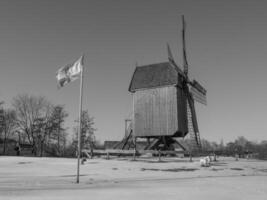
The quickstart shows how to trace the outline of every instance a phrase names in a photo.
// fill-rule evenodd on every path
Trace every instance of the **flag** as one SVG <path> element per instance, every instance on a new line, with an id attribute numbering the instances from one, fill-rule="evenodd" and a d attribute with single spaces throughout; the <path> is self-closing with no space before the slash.
<path id="1" fill-rule="evenodd" d="M 61 67 L 58 71 L 56 76 L 58 83 L 58 87 L 60 88 L 67 84 L 68 83 L 73 81 L 79 78 L 80 75 L 82 71 L 83 67 L 83 56 L 80 57 L 80 58 L 73 63 L 68 64 L 65 66 Z"/>

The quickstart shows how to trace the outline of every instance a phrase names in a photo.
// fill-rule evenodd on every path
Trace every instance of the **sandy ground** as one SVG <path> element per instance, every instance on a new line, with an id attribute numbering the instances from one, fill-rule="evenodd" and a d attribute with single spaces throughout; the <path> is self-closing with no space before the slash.
<path id="1" fill-rule="evenodd" d="M 267 199 L 267 161 L 262 161 L 241 159 L 237 161 L 232 158 L 220 158 L 209 167 L 200 167 L 199 158 L 195 158 L 191 163 L 188 159 L 174 158 L 163 158 L 163 162 L 158 162 L 157 158 L 138 158 L 137 161 L 132 161 L 131 158 L 114 158 L 107 160 L 100 158 L 89 160 L 83 165 L 81 165 L 81 171 L 80 184 L 76 184 L 76 167 L 77 163 L 76 159 L 54 158 L 5 157 L 0 157 L 0 199 L 6 200 L 11 199 L 31 200 L 46 199 L 58 200 L 83 199 L 125 199 L 129 200 L 144 199 L 148 200 L 177 199 L 181 200 L 200 199 L 237 199 L 241 200 L 250 199 Z"/>

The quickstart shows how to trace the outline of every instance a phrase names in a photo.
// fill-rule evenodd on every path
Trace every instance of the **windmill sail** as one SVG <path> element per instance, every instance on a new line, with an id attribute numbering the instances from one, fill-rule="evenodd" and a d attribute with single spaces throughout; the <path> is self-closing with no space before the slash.
<path id="1" fill-rule="evenodd" d="M 183 27 L 182 32 L 183 48 L 183 58 L 184 72 L 187 77 L 188 71 L 188 64 L 186 52 L 185 36 L 185 26 L 186 26 L 185 22 L 184 15 L 182 15 L 182 21 Z"/>
<path id="2" fill-rule="evenodd" d="M 206 95 L 204 95 L 195 88 L 193 87 L 191 87 L 190 90 L 191 96 L 192 94 L 193 99 L 199 103 L 206 105 L 207 105 L 207 100 Z"/>
<path id="3" fill-rule="evenodd" d="M 168 43 L 167 44 L 168 58 L 170 61 L 174 62 L 174 60 L 170 47 Z"/>
<path id="4" fill-rule="evenodd" d="M 190 93 L 192 94 L 194 100 L 202 104 L 207 105 L 206 90 L 206 89 L 199 84 L 196 80 L 192 80 L 194 81 L 189 85 L 191 85 L 190 89 Z"/>
<path id="5" fill-rule="evenodd" d="M 193 80 L 192 85 L 194 87 L 201 93 L 204 95 L 206 95 L 206 91 L 207 92 L 205 88 L 201 85 L 200 84 L 200 83 L 195 80 Z"/>
<path id="6" fill-rule="evenodd" d="M 170 62 L 177 72 L 181 71 L 177 64 L 175 63 L 172 52 L 171 51 L 169 44 L 167 42 L 167 46 L 168 58 L 169 62 Z"/>

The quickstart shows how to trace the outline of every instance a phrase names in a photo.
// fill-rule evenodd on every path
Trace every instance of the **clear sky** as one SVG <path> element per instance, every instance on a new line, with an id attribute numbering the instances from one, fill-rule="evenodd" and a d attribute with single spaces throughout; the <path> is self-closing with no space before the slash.
<path id="1" fill-rule="evenodd" d="M 9 107 L 13 96 L 24 93 L 46 96 L 53 104 L 64 104 L 70 115 L 67 120 L 66 126 L 70 127 L 69 132 L 72 133 L 73 120 L 78 117 L 79 87 L 78 80 L 57 91 L 55 75 L 58 68 L 80 57 L 84 52 L 86 69 L 84 84 L 84 106 L 95 119 L 95 124 L 97 129 L 96 136 L 98 140 L 120 140 L 124 134 L 124 119 L 130 115 L 132 107 L 131 95 L 127 90 L 136 64 L 141 65 L 167 61 L 166 42 L 169 42 L 177 63 L 182 64 L 181 38 L 181 14 L 185 14 L 187 25 L 187 45 L 190 75 L 201 83 L 208 91 L 208 106 L 196 105 L 200 132 L 202 137 L 215 141 L 228 141 L 242 135 L 251 140 L 267 140 L 267 122 L 266 118 L 267 104 L 267 22 L 266 1 L 252 0 L 179 0 L 150 0 L 115 0 L 109 1 L 97 0 L 93 1 L 41 0 L 0 0 L 0 100 L 4 100 Z"/>

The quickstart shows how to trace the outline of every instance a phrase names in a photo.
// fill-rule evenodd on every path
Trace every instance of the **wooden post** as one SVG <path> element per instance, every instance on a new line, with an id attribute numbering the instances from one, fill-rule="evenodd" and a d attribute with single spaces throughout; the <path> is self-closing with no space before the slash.
<path id="1" fill-rule="evenodd" d="M 125 119 L 125 137 L 127 137 L 127 119 Z"/>
<path id="2" fill-rule="evenodd" d="M 137 152 L 136 145 L 136 138 L 135 136 L 133 142 L 134 140 L 134 147 L 133 160 L 134 162 L 136 159 L 136 150 Z"/>
<path id="3" fill-rule="evenodd" d="M 235 149 L 235 159 L 237 162 L 239 157 L 238 150 L 239 149 Z"/>
<path id="4" fill-rule="evenodd" d="M 192 152 L 190 152 L 190 162 L 192 162 Z"/>
<path id="5" fill-rule="evenodd" d="M 93 159 L 94 155 L 93 149 L 91 147 L 90 152 L 90 159 Z"/>
<path id="6" fill-rule="evenodd" d="M 162 151 L 158 150 L 158 161 L 161 162 L 161 152 Z"/>
<path id="7" fill-rule="evenodd" d="M 136 139 L 137 139 L 135 135 L 135 109 L 134 102 L 135 104 L 134 99 L 134 94 L 132 94 L 133 98 L 132 103 L 133 109 L 132 124 L 132 132 L 133 136 L 132 134 L 134 145 L 134 150 L 133 159 L 135 162 L 136 158 Z"/>
<path id="8" fill-rule="evenodd" d="M 238 157 L 239 157 L 237 153 L 235 155 L 235 160 L 238 161 Z"/>

